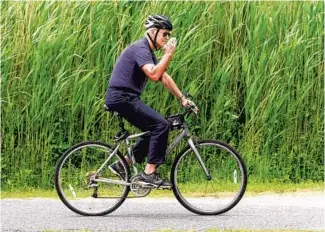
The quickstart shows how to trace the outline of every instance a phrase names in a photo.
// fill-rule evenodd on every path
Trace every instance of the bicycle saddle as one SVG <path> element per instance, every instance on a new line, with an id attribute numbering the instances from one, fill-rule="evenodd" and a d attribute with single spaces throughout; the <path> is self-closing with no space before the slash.
<path id="1" fill-rule="evenodd" d="M 104 105 L 103 107 L 105 111 L 110 112 L 114 115 L 118 116 L 119 117 L 120 116 L 118 112 L 115 111 L 105 104 Z"/>
<path id="2" fill-rule="evenodd" d="M 104 103 L 104 107 L 103 105 L 105 111 L 114 112 L 114 111 L 105 104 Z"/>

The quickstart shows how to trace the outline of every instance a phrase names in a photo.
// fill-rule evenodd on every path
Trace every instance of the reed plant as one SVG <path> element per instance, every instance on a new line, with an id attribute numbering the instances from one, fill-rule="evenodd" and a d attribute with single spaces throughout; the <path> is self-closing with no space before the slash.
<path id="1" fill-rule="evenodd" d="M 148 15 L 153 13 L 169 15 L 175 27 L 173 34 L 178 40 L 177 50 L 167 71 L 182 90 L 191 92 L 200 109 L 199 117 L 191 119 L 196 136 L 226 141 L 236 147 L 243 156 L 248 168 L 250 182 L 260 183 L 273 181 L 288 182 L 320 181 L 324 179 L 324 138 L 323 134 L 324 122 L 324 2 L 228 2 L 162 1 L 38 2 L 8 2 L 1 2 L 1 116 L 1 179 L 3 188 L 30 187 L 52 188 L 54 171 L 57 160 L 68 147 L 83 140 L 95 140 L 110 141 L 117 130 L 117 120 L 102 109 L 109 78 L 118 56 L 127 45 L 144 36 L 143 22 Z M 166 91 L 161 85 L 149 82 L 141 98 L 164 116 L 181 111 L 179 102 Z M 166 176 L 169 170 L 170 159 L 162 170 Z M 137 130 L 128 125 L 132 132 Z"/>

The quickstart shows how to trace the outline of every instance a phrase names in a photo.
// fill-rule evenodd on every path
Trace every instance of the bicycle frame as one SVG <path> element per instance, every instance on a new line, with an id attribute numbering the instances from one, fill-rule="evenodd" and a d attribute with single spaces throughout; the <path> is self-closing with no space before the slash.
<path id="1" fill-rule="evenodd" d="M 189 145 L 194 152 L 197 158 L 202 169 L 205 173 L 207 177 L 207 181 L 211 179 L 211 176 L 204 163 L 196 147 L 187 125 L 183 123 L 183 129 L 179 135 L 174 139 L 168 147 L 166 151 L 166 156 L 168 156 L 178 145 L 183 138 L 186 137 Z M 136 167 L 136 162 L 134 157 L 132 153 L 131 143 L 130 140 L 134 140 L 137 139 L 142 136 L 146 135 L 150 133 L 149 131 L 140 133 L 130 135 L 126 138 L 125 139 L 115 143 L 115 146 L 113 151 L 97 171 L 97 173 L 100 173 L 103 168 L 107 165 L 109 161 L 117 152 L 121 144 L 125 143 L 127 148 L 127 155 L 130 159 L 132 162 L 132 166 L 135 174 L 138 174 L 138 171 Z M 105 178 L 100 178 L 93 181 L 100 182 L 101 182 L 117 184 L 126 186 L 130 186 L 130 183 L 128 183 L 124 181 L 107 179 Z"/>
<path id="2" fill-rule="evenodd" d="M 86 141 L 76 144 L 66 151 L 57 163 L 55 177 L 55 186 L 60 198 L 69 209 L 81 215 L 103 215 L 113 212 L 121 205 L 131 191 L 135 196 L 129 197 L 145 197 L 154 189 L 167 189 L 172 190 L 176 198 L 185 208 L 194 213 L 202 215 L 218 215 L 231 209 L 240 201 L 246 189 L 247 183 L 247 171 L 240 154 L 227 143 L 212 139 L 197 139 L 191 134 L 190 127 L 186 122 L 189 113 L 197 113 L 197 109 L 194 103 L 181 112 L 177 114 L 166 117 L 170 130 L 177 130 L 174 138 L 167 146 L 165 159 L 173 162 L 170 172 L 170 181 L 171 185 L 161 186 L 154 185 L 143 181 L 139 172 L 144 169 L 137 161 L 137 156 L 133 151 L 136 147 L 134 140 L 143 139 L 149 141 L 152 132 L 147 131 L 141 133 L 131 134 L 125 129 L 122 116 L 115 112 L 119 122 L 119 131 L 114 135 L 113 144 L 100 141 Z M 179 154 L 170 155 L 180 145 L 183 138 L 185 146 Z M 195 184 L 200 194 L 198 196 L 194 190 L 188 194 L 188 185 Z M 102 197 L 104 202 L 108 199 L 108 203 L 98 204 Z M 239 171 L 239 180 L 237 184 L 237 171 Z M 111 207 L 111 199 L 115 202 Z M 224 185 L 226 191 L 221 190 Z M 109 111 L 108 106 L 104 110 Z M 72 177 L 75 174 L 78 179 Z M 122 191 L 122 195 L 116 191 Z M 76 156 L 76 162 L 73 161 Z"/>

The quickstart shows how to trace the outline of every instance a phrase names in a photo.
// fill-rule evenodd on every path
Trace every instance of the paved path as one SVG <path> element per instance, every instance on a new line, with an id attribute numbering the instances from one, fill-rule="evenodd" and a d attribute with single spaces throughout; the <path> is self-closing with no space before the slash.
<path id="1" fill-rule="evenodd" d="M 179 204 L 175 198 L 160 198 L 156 199 L 152 198 L 127 199 L 122 206 L 110 215 L 99 217 L 85 217 L 77 215 L 64 206 L 59 199 L 44 199 L 40 198 L 28 199 L 6 199 L 1 201 L 1 231 L 26 231 L 30 232 L 51 230 L 60 231 L 87 230 L 85 231 L 154 231 L 167 229 L 180 230 L 191 230 L 204 231 L 211 228 L 234 229 L 284 229 L 288 230 L 297 229 L 315 230 L 324 231 L 324 194 L 320 192 L 314 193 L 305 193 L 266 195 L 264 194 L 251 197 L 244 197 L 240 203 L 232 210 L 222 215 L 216 216 L 202 216 L 196 215 L 188 211 Z"/>

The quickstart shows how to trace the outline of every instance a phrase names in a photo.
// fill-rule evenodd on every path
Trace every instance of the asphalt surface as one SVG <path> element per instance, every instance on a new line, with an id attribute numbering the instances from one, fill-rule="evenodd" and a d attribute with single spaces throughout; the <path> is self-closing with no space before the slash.
<path id="1" fill-rule="evenodd" d="M 324 206 L 325 200 L 323 192 L 310 192 L 306 193 L 282 194 L 274 194 L 250 196 L 245 196 L 237 206 L 230 211 L 222 215 L 216 216 L 199 216 L 188 211 L 174 198 L 151 198 L 127 199 L 122 206 L 112 213 L 108 215 L 99 217 L 86 217 L 78 215 L 66 208 L 59 199 L 45 199 L 41 198 L 25 199 L 7 199 L 1 200 L 1 231 L 26 231 L 30 232 L 39 231 L 73 231 L 77 230 L 90 231 L 136 231 L 183 230 L 205 231 L 212 228 L 217 229 L 252 229 L 261 230 L 265 229 L 304 230 L 313 230 L 324 231 Z"/>

